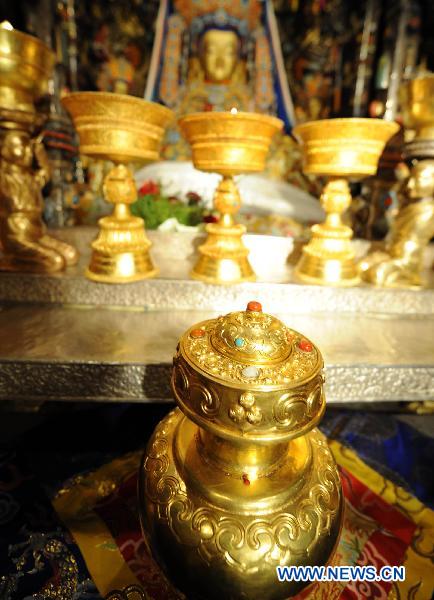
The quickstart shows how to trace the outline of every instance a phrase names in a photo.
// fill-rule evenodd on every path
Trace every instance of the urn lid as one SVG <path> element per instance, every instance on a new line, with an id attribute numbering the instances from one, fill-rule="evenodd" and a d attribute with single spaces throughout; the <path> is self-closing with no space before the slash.
<path id="1" fill-rule="evenodd" d="M 216 430 L 227 437 L 241 433 L 250 438 L 288 438 L 295 437 L 314 427 L 321 417 L 325 407 L 322 370 L 324 360 L 314 343 L 298 332 L 290 328 L 277 318 L 263 312 L 260 302 L 250 301 L 245 311 L 234 312 L 193 325 L 181 337 L 174 363 L 172 385 L 175 396 L 181 408 L 187 416 L 203 427 Z"/>

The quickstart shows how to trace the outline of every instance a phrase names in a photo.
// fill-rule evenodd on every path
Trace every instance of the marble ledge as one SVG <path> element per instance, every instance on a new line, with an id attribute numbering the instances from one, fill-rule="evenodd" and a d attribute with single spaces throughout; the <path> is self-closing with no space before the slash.
<path id="1" fill-rule="evenodd" d="M 44 305 L 5 305 L 0 308 L 0 329 L 2 336 L 0 347 L 0 400 L 35 406 L 46 401 L 123 402 L 159 401 L 171 398 L 170 379 L 172 358 L 179 336 L 193 323 L 216 316 L 219 312 L 187 311 L 143 312 L 96 307 L 64 307 Z M 434 400 L 434 357 L 433 348 L 434 315 L 406 318 L 392 314 L 386 319 L 373 315 L 359 315 L 356 320 L 352 314 L 295 314 L 286 312 L 276 314 L 290 326 L 312 339 L 322 351 L 325 362 L 327 400 L 331 403 L 360 403 Z"/>
<path id="2" fill-rule="evenodd" d="M 294 314 L 323 313 L 346 313 L 394 315 L 434 315 L 434 272 L 430 268 L 434 258 L 434 247 L 429 248 L 426 259 L 427 275 L 430 286 L 425 290 L 379 289 L 366 285 L 349 288 L 338 288 L 303 285 L 292 283 L 292 270 L 299 248 L 295 247 L 291 238 L 256 235 L 245 235 L 245 241 L 250 250 L 250 259 L 258 277 L 257 282 L 228 286 L 215 286 L 192 280 L 188 276 L 194 262 L 197 247 L 203 240 L 203 235 L 195 233 L 164 233 L 156 231 L 147 232 L 153 244 L 152 251 L 154 261 L 160 272 L 157 278 L 129 284 L 117 285 L 95 283 L 85 278 L 83 272 L 89 261 L 91 240 L 96 236 L 96 228 L 79 227 L 58 231 L 57 236 L 77 245 L 81 255 L 79 264 L 63 273 L 54 275 L 38 275 L 0 272 L 0 303 L 14 303 L 18 302 L 50 304 L 117 307 L 148 311 L 159 310 L 205 310 L 229 311 L 242 308 L 250 299 L 260 300 L 267 312 L 290 312 Z M 366 252 L 368 243 L 355 240 L 355 247 L 360 256 Z"/>

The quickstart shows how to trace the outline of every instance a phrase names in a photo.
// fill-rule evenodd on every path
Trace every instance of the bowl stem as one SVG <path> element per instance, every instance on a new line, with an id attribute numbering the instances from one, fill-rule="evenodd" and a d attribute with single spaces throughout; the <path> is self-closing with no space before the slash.
<path id="1" fill-rule="evenodd" d="M 342 178 L 331 178 L 325 187 L 321 196 L 320 201 L 326 213 L 326 218 L 324 223 L 313 226 L 311 230 L 312 234 L 311 240 L 303 249 L 302 255 L 294 271 L 296 279 L 305 283 L 324 285 L 347 286 L 357 285 L 360 280 L 355 259 L 355 253 L 351 243 L 351 239 L 353 234 L 352 229 L 343 223 L 342 215 L 349 207 L 351 203 L 351 195 L 347 181 Z"/>

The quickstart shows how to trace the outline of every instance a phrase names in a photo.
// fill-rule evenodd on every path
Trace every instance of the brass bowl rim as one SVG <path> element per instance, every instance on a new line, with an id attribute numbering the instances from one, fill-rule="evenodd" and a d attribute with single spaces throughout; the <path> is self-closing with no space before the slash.
<path id="1" fill-rule="evenodd" d="M 122 94 L 110 92 L 88 91 L 80 91 L 78 92 L 71 92 L 64 95 L 61 99 L 62 103 L 68 103 L 69 99 L 76 100 L 92 98 L 92 97 L 108 101 L 112 101 L 128 103 L 136 105 L 138 104 L 143 107 L 146 106 L 151 106 L 155 108 L 173 119 L 174 114 L 171 109 L 157 102 L 147 100 L 143 98 L 127 94 Z"/>
<path id="2" fill-rule="evenodd" d="M 410 79 L 403 81 L 400 87 L 409 87 L 411 86 L 413 82 L 419 82 L 425 80 L 434 80 L 434 72 L 427 72 L 422 74 L 422 73 L 415 76 Z"/>
<path id="3" fill-rule="evenodd" d="M 274 126 L 279 130 L 283 129 L 284 123 L 280 118 L 271 115 L 253 112 L 238 111 L 235 113 L 228 111 L 212 112 L 214 111 L 203 111 L 193 113 L 183 116 L 178 119 L 178 122 L 181 126 L 185 123 L 194 121 L 213 120 L 221 120 L 223 121 L 233 119 L 243 119 L 249 121 L 262 121 Z"/>
<path id="4" fill-rule="evenodd" d="M 315 128 L 325 123 L 329 124 L 346 125 L 364 125 L 376 123 L 378 124 L 382 123 L 382 127 L 388 128 L 397 132 L 400 126 L 396 121 L 387 121 L 380 118 L 358 117 L 343 117 L 345 118 L 322 119 L 311 121 L 297 125 L 293 128 L 293 134 L 296 136 L 299 131 L 308 129 Z"/>
<path id="5" fill-rule="evenodd" d="M 33 35 L 23 32 L 21 30 L 13 28 L 14 29 L 7 29 L 3 27 L 0 27 L 0 35 L 4 35 L 12 37 L 16 36 L 19 40 L 20 39 L 24 42 L 28 43 L 30 42 L 38 46 L 43 49 L 49 56 L 50 54 L 54 62 L 55 57 L 55 53 L 47 44 L 37 37 Z"/>

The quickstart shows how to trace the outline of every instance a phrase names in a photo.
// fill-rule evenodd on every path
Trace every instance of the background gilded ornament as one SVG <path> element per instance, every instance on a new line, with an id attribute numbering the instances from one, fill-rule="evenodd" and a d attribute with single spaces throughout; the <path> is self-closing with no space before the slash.
<path id="1" fill-rule="evenodd" d="M 46 93 L 48 89 L 48 81 L 54 65 L 54 54 L 46 45 L 37 38 L 14 29 L 9 23 L 3 22 L 0 26 L 0 103 L 1 109 L 8 109 L 12 111 L 21 111 L 27 113 L 35 113 L 34 101 Z"/>
<path id="2" fill-rule="evenodd" d="M 300 591 L 307 584 L 294 582 L 278 583 L 275 566 L 303 564 L 321 565 L 330 562 L 339 537 L 343 513 L 341 486 L 337 469 L 324 437 L 315 427 L 325 411 L 321 354 L 312 342 L 271 315 L 264 314 L 259 302 L 249 302 L 246 310 L 202 322 L 190 327 L 180 339 L 174 359 L 172 389 L 179 407 L 160 422 L 150 440 L 141 466 L 139 496 L 143 533 L 156 559 L 176 586 L 190 598 L 215 599 L 284 599 Z"/>
<path id="3" fill-rule="evenodd" d="M 305 173 L 326 176 L 330 179 L 323 191 L 320 201 L 326 213 L 326 222 L 312 226 L 312 239 L 303 249 L 302 255 L 295 269 L 295 278 L 303 282 L 315 284 L 348 286 L 355 285 L 360 281 L 354 251 L 351 243 L 352 229 L 342 222 L 342 214 L 350 207 L 351 197 L 347 179 L 355 179 L 376 174 L 379 158 L 387 141 L 400 128 L 397 124 L 384 121 L 380 119 L 344 118 L 314 121 L 297 126 L 294 130 L 294 135 L 303 143 Z"/>
<path id="4" fill-rule="evenodd" d="M 405 83 L 401 89 L 401 101 L 405 130 L 414 132 L 414 137 L 404 145 L 404 156 L 410 164 L 410 174 L 408 180 L 404 182 L 400 205 L 391 225 L 391 229 L 382 249 L 374 249 L 360 263 L 361 276 L 364 280 L 377 286 L 388 287 L 418 287 L 426 284 L 422 276 L 424 252 L 434 234 L 434 74 L 429 74 L 418 77 Z"/>
<path id="5" fill-rule="evenodd" d="M 262 171 L 273 136 L 283 128 L 283 122 L 274 117 L 254 113 L 234 112 L 206 112 L 189 115 L 180 119 L 179 124 L 182 132 L 191 145 L 194 166 L 199 170 L 218 173 L 223 176 L 214 194 L 214 206 L 221 216 L 218 223 L 211 223 L 206 226 L 207 238 L 204 244 L 199 247 L 199 258 L 191 273 L 192 277 L 209 283 L 228 284 L 255 280 L 255 274 L 248 260 L 248 251 L 241 239 L 246 230 L 244 226 L 235 222 L 234 218 L 241 205 L 241 199 L 233 177 L 238 174 Z"/>
<path id="6" fill-rule="evenodd" d="M 43 201 L 41 190 L 50 179 L 51 172 L 41 135 L 35 135 L 45 120 L 36 112 L 34 103 L 46 92 L 54 61 L 54 56 L 50 49 L 36 38 L 13 29 L 8 23 L 1 23 L 0 28 L 0 240 L 3 255 L 0 264 L 1 270 L 37 272 L 54 272 L 76 263 L 78 258 L 75 248 L 48 235 L 42 219 Z"/>
<path id="7" fill-rule="evenodd" d="M 86 272 L 87 276 L 94 281 L 110 283 L 122 283 L 135 281 L 156 275 L 157 271 L 154 266 L 149 251 L 150 243 L 146 235 L 143 220 L 132 215 L 129 206 L 138 198 L 132 172 L 126 165 L 132 162 L 149 162 L 158 159 L 161 140 L 166 126 L 172 118 L 172 112 L 163 106 L 134 97 L 119 94 L 100 92 L 77 92 L 64 97 L 62 101 L 72 118 L 80 139 L 81 152 L 93 158 L 111 160 L 116 164 L 104 178 L 103 192 L 106 200 L 114 204 L 113 215 L 99 219 L 100 230 L 98 237 L 92 244 L 93 251 L 90 264 Z"/>

